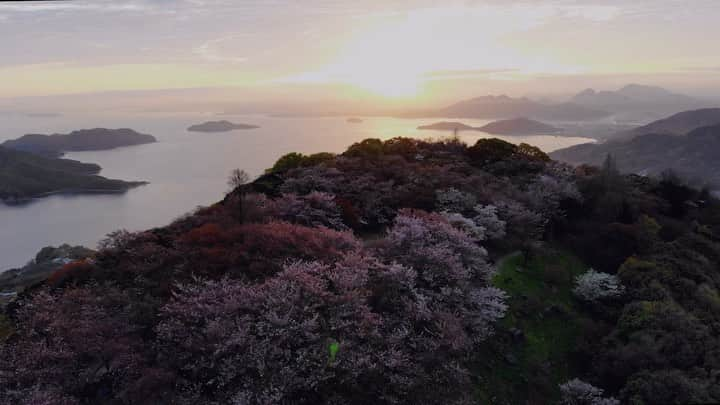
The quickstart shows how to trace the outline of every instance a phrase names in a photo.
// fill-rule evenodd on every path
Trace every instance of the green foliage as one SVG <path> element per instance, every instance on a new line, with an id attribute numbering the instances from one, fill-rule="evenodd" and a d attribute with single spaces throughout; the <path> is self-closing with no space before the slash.
<path id="1" fill-rule="evenodd" d="M 267 172 L 281 172 L 296 168 L 301 167 L 305 157 L 302 153 L 291 152 L 279 158 L 276 162 Z"/>
<path id="2" fill-rule="evenodd" d="M 367 158 L 378 157 L 384 154 L 384 145 L 382 140 L 374 138 L 370 138 L 354 144 L 350 146 L 344 154 L 351 157 L 363 157 Z"/>
<path id="3" fill-rule="evenodd" d="M 307 155 L 295 152 L 291 152 L 279 158 L 271 168 L 266 170 L 266 173 L 274 173 L 285 172 L 292 169 L 303 167 L 311 167 L 334 159 L 335 155 L 331 153 L 324 152 Z"/>
<path id="4" fill-rule="evenodd" d="M 577 304 L 572 294 L 573 278 L 588 269 L 581 261 L 569 253 L 547 249 L 535 256 L 525 265 L 523 255 L 517 253 L 507 256 L 499 261 L 497 274 L 493 277 L 493 284 L 509 294 L 509 310 L 502 324 L 505 338 L 494 340 L 498 346 L 480 356 L 488 364 L 478 370 L 481 382 L 478 388 L 481 403 L 492 403 L 509 404 L 524 403 L 533 398 L 559 398 L 558 385 L 574 376 L 576 372 L 572 359 L 579 342 L 583 340 L 583 335 L 593 330 L 592 322 Z M 512 334 L 522 333 L 522 340 Z"/>
<path id="5" fill-rule="evenodd" d="M 337 342 L 331 342 L 328 346 L 329 359 L 329 363 L 331 364 L 335 362 L 338 353 L 340 349 L 340 344 Z"/>
<path id="6" fill-rule="evenodd" d="M 483 162 L 485 163 L 508 159 L 516 153 L 517 146 L 513 144 L 497 138 L 479 139 L 474 146 L 468 148 L 468 154 L 473 162 Z"/>

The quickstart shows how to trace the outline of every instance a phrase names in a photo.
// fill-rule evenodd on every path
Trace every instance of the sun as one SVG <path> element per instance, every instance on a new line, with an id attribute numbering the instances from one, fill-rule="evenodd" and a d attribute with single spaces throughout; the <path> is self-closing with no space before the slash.
<path id="1" fill-rule="evenodd" d="M 328 64 L 318 71 L 304 74 L 295 78 L 305 82 L 323 82 L 349 85 L 363 91 L 387 98 L 415 98 L 422 92 L 428 72 L 432 70 L 432 60 L 427 58 L 423 45 L 423 32 L 409 29 L 404 24 L 399 25 L 387 25 L 362 32 L 342 46 Z"/>

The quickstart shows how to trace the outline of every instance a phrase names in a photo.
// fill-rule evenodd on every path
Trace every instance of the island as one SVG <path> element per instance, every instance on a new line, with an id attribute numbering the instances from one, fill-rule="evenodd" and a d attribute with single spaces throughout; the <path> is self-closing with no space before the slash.
<path id="1" fill-rule="evenodd" d="M 193 125 L 187 128 L 188 131 L 193 132 L 205 132 L 209 133 L 222 132 L 227 132 L 235 130 L 245 130 L 261 128 L 259 126 L 247 124 L 238 124 L 225 120 L 220 121 L 210 121 L 200 124 Z"/>
<path id="2" fill-rule="evenodd" d="M 449 131 L 472 130 L 476 130 L 476 128 L 459 122 L 439 122 L 428 125 L 424 125 L 417 128 L 419 130 L 428 130 Z"/>
<path id="3" fill-rule="evenodd" d="M 546 124 L 542 122 L 525 118 L 514 118 L 516 119 L 501 120 L 492 122 L 484 126 L 478 128 L 476 129 L 491 134 L 504 135 L 526 135 L 549 134 L 555 134 L 563 131 L 562 129 Z"/>
<path id="4" fill-rule="evenodd" d="M 8 204 L 15 204 L 50 195 L 66 193 L 70 194 L 107 193 L 122 193 L 134 187 L 147 184 L 147 182 L 128 182 L 120 180 L 110 179 L 97 175 L 102 168 L 98 165 L 65 159 L 51 158 L 31 153 L 0 147 L 0 202 Z"/>
<path id="5" fill-rule="evenodd" d="M 363 122 L 363 120 L 359 118 L 348 118 L 346 121 L 347 123 L 358 124 Z"/>
<path id="6" fill-rule="evenodd" d="M 143 134 L 128 128 L 117 129 L 95 128 L 75 131 L 68 134 L 55 134 L 51 135 L 35 134 L 28 134 L 14 140 L 9 140 L 0 145 L 6 148 L 42 155 L 48 157 L 61 157 L 65 152 L 74 151 L 90 151 L 114 149 L 120 147 L 145 144 L 157 142 L 156 138 L 151 135 Z"/>
<path id="7" fill-rule="evenodd" d="M 446 121 L 434 123 L 429 125 L 420 126 L 416 129 L 423 130 L 452 131 L 461 131 L 465 130 L 472 131 L 482 131 L 490 134 L 503 135 L 527 135 L 550 134 L 556 134 L 562 132 L 563 130 L 541 122 L 525 118 L 516 118 L 512 119 L 495 121 L 481 127 L 473 127 L 460 122 Z"/>

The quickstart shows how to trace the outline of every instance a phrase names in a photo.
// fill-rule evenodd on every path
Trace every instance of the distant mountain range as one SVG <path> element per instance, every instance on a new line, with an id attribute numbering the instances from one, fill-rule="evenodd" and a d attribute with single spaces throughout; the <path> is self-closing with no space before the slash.
<path id="1" fill-rule="evenodd" d="M 410 111 L 395 115 L 411 118 L 431 118 L 435 117 L 477 119 L 512 119 L 518 117 L 526 117 L 534 120 L 549 121 L 580 122 L 595 121 L 611 117 L 615 124 L 647 121 L 685 110 L 714 107 L 713 103 L 670 91 L 660 87 L 630 84 L 616 91 L 597 91 L 593 89 L 586 89 L 564 102 L 555 103 L 539 101 L 524 97 L 516 98 L 505 95 L 488 95 L 461 101 L 443 108 Z"/>
<path id="2" fill-rule="evenodd" d="M 13 203 L 57 193 L 110 193 L 123 192 L 129 189 L 147 183 L 141 182 L 129 182 L 109 179 L 97 175 L 101 168 L 95 164 L 82 163 L 77 161 L 64 159 L 50 158 L 31 153 L 0 147 L 0 202 Z"/>
<path id="3" fill-rule="evenodd" d="M 10 149 L 38 154 L 49 157 L 58 157 L 69 151 L 85 151 L 113 149 L 119 147 L 152 143 L 157 141 L 155 137 L 137 132 L 131 129 L 114 129 L 96 128 L 74 131 L 69 134 L 55 134 L 51 135 L 33 134 L 25 135 L 17 139 L 4 142 L 0 146 Z"/>
<path id="4" fill-rule="evenodd" d="M 608 112 L 583 106 L 575 103 L 545 104 L 525 98 L 514 98 L 504 95 L 499 96 L 484 96 L 462 101 L 447 107 L 435 110 L 415 111 L 402 114 L 404 117 L 425 118 L 439 117 L 454 118 L 499 119 L 510 119 L 518 117 L 526 117 L 530 119 L 553 121 L 583 121 L 599 119 L 612 115 Z"/>
<path id="5" fill-rule="evenodd" d="M 611 112 L 615 114 L 633 114 L 644 113 L 659 116 L 670 114 L 680 111 L 710 106 L 709 103 L 689 96 L 675 93 L 660 87 L 633 84 L 629 84 L 616 91 L 597 91 L 593 89 L 586 89 L 573 97 L 570 102 L 590 108 Z"/>
<path id="6" fill-rule="evenodd" d="M 562 129 L 538 121 L 525 118 L 516 118 L 512 119 L 495 121 L 481 127 L 473 127 L 460 122 L 447 122 L 445 121 L 417 127 L 421 130 L 460 131 L 465 130 L 480 131 L 492 134 L 503 135 L 523 135 L 552 134 L 562 132 Z"/>
<path id="7" fill-rule="evenodd" d="M 583 164 L 600 165 L 607 155 L 613 155 L 620 171 L 649 175 L 657 175 L 668 169 L 672 169 L 685 178 L 696 184 L 709 184 L 720 188 L 720 109 L 704 109 L 683 112 L 636 129 L 623 138 L 599 144 L 582 144 L 550 153 L 552 158 L 573 164 Z"/>
<path id="8" fill-rule="evenodd" d="M 259 128 L 259 126 L 247 124 L 238 124 L 225 120 L 219 121 L 209 121 L 201 124 L 191 125 L 187 130 L 191 132 L 227 132 L 235 130 L 243 130 L 254 129 Z"/>

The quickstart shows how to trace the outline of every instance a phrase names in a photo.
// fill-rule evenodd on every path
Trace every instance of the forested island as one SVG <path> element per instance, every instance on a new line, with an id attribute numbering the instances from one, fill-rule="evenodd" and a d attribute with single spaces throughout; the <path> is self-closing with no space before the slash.
<path id="1" fill-rule="evenodd" d="M 65 152 L 76 151 L 88 151 L 114 149 L 120 147 L 146 144 L 157 142 L 156 138 L 151 135 L 143 134 L 128 128 L 118 129 L 95 128 L 75 131 L 68 134 L 56 134 L 52 135 L 32 134 L 25 135 L 17 139 L 4 142 L 0 146 L 10 149 L 33 153 L 49 157 L 61 157 Z"/>
<path id="2" fill-rule="evenodd" d="M 132 182 L 110 179 L 97 175 L 101 169 L 99 165 L 79 162 L 72 160 L 46 157 L 31 153 L 0 147 L 0 201 L 8 204 L 25 202 L 32 199 L 60 193 L 76 193 L 80 194 L 95 193 L 120 193 L 137 186 L 147 184 L 143 182 Z"/>
<path id="3" fill-rule="evenodd" d="M 564 130 L 542 122 L 525 118 L 516 118 L 512 119 L 494 121 L 480 127 L 475 127 L 459 122 L 449 122 L 445 121 L 427 125 L 419 126 L 417 130 L 465 131 L 479 131 L 497 135 L 527 135 L 550 134 L 559 134 Z"/>
<path id="4" fill-rule="evenodd" d="M 719 401 L 720 305 L 720 201 L 671 177 L 655 178 L 621 174 L 610 160 L 601 167 L 573 167 L 553 161 L 538 148 L 485 138 L 470 146 L 455 139 L 435 142 L 396 138 L 385 141 L 370 139 L 351 145 L 343 154 L 287 155 L 255 181 L 239 185 L 221 201 L 178 219 L 166 227 L 133 233 L 119 231 L 109 235 L 91 257 L 66 263 L 44 281 L 26 288 L 11 301 L 0 320 L 0 402 L 29 404 L 156 403 L 253 404 L 395 404 L 538 403 L 603 404 L 711 403 Z"/>
<path id="5" fill-rule="evenodd" d="M 190 126 L 187 130 L 191 132 L 227 132 L 235 130 L 244 130 L 255 129 L 259 128 L 259 126 L 247 124 L 238 124 L 225 120 L 219 121 L 210 121 L 200 124 Z"/>

